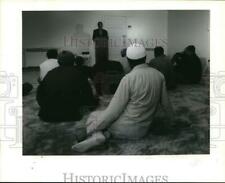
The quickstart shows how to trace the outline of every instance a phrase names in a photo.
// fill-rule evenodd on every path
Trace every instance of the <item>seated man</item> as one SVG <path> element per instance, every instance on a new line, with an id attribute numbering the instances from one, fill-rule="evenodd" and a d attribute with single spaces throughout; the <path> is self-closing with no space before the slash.
<path id="1" fill-rule="evenodd" d="M 97 96 L 97 92 L 93 82 L 93 73 L 92 68 L 85 65 L 84 66 L 84 61 L 83 57 L 79 56 L 78 55 L 75 59 L 75 64 L 76 64 L 75 68 L 85 75 L 86 78 L 87 76 L 88 80 L 88 81 L 92 89 L 93 94 L 96 98 Z"/>
<path id="2" fill-rule="evenodd" d="M 59 66 L 57 59 L 58 55 L 58 53 L 56 49 L 51 49 L 47 51 L 47 55 L 46 53 L 48 59 L 46 60 L 41 64 L 40 65 L 40 76 L 39 81 L 42 81 L 48 72 L 53 69 Z"/>
<path id="3" fill-rule="evenodd" d="M 166 82 L 167 89 L 171 89 L 175 88 L 175 80 L 173 71 L 173 67 L 172 63 L 171 63 L 169 58 L 164 54 L 164 49 L 161 47 L 155 47 L 154 52 L 154 54 L 155 58 L 150 61 L 149 66 L 154 68 L 161 72 L 164 75 Z"/>
<path id="4" fill-rule="evenodd" d="M 91 148 L 104 143 L 109 134 L 115 138 L 130 139 L 138 139 L 144 137 L 148 132 L 151 123 L 158 107 L 161 104 L 165 110 L 167 110 L 168 114 L 172 115 L 172 109 L 167 94 L 164 76 L 158 71 L 150 67 L 145 63 L 146 57 L 145 48 L 139 44 L 135 44 L 128 47 L 127 52 L 127 58 L 132 71 L 123 77 L 109 105 L 106 110 L 92 113 L 87 121 L 87 134 L 89 137 L 85 140 L 72 146 L 72 149 L 79 152 L 84 152 Z"/>
<path id="5" fill-rule="evenodd" d="M 40 106 L 39 116 L 43 120 L 49 122 L 54 122 L 71 121 L 80 120 L 82 116 L 80 110 L 82 106 L 88 106 L 92 107 L 97 105 L 97 99 L 93 96 L 91 88 L 86 77 L 79 71 L 74 67 L 74 63 L 75 59 L 73 53 L 66 51 L 62 51 L 58 57 L 58 61 L 60 66 L 48 72 L 48 73 L 40 84 L 38 88 L 37 95 L 37 100 Z"/>
<path id="6" fill-rule="evenodd" d="M 22 95 L 25 96 L 29 95 L 29 94 L 32 90 L 33 89 L 33 85 L 31 83 L 27 82 L 25 82 L 24 84 L 23 82 L 22 91 Z"/>
<path id="7" fill-rule="evenodd" d="M 121 79 L 123 78 L 124 74 L 124 72 L 123 67 L 121 63 L 117 61 L 108 61 L 106 65 L 104 73 L 104 77 L 102 79 L 102 89 L 103 93 L 107 95 L 108 94 L 114 94 L 119 84 Z"/>
<path id="8" fill-rule="evenodd" d="M 92 69 L 93 79 L 98 95 L 100 96 L 104 94 L 113 94 L 118 86 L 121 79 L 124 74 L 124 70 L 122 65 L 120 62 L 116 61 L 109 61 L 105 63 L 99 63 L 94 65 Z"/>
<path id="9" fill-rule="evenodd" d="M 105 67 L 105 72 L 111 72 L 123 74 L 124 72 L 124 71 L 123 67 L 121 63 L 117 61 L 108 61 Z"/>
<path id="10" fill-rule="evenodd" d="M 89 67 L 85 65 L 84 66 L 84 61 L 83 57 L 79 56 L 78 55 L 75 59 L 75 63 L 76 65 L 75 67 L 80 71 L 83 73 L 84 73 L 85 76 L 91 79 L 93 79 L 93 77 L 91 67 Z"/>
<path id="11" fill-rule="evenodd" d="M 202 69 L 201 62 L 199 58 L 196 54 L 195 52 L 195 48 L 193 45 L 189 45 L 191 46 L 186 47 L 184 51 L 180 53 L 176 53 L 172 59 L 172 62 L 175 64 L 174 69 L 177 81 L 177 82 L 185 84 L 190 84 L 199 83 L 201 79 L 202 73 Z"/>

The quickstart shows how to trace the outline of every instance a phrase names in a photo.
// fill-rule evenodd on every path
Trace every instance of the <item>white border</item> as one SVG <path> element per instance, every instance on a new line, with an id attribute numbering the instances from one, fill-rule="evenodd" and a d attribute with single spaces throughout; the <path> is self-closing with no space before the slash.
<path id="1" fill-rule="evenodd" d="M 225 176 L 224 172 L 225 168 L 225 153 L 224 142 L 219 142 L 216 148 L 211 149 L 211 155 L 203 155 L 143 156 L 43 156 L 22 156 L 22 149 L 18 148 L 13 149 L 9 147 L 7 143 L 0 143 L 0 181 L 63 181 L 63 172 L 72 172 L 78 175 L 116 175 L 125 172 L 131 175 L 167 175 L 170 181 L 225 181 Z M 19 0 L 0 0 L 0 31 L 1 35 L 0 40 L 0 68 L 10 73 L 15 73 L 19 76 L 20 90 L 21 92 L 22 76 L 22 10 L 109 10 L 125 10 L 129 9 L 138 10 L 158 10 L 181 9 L 209 9 L 211 13 L 211 23 L 210 30 L 211 36 L 210 41 L 211 59 L 211 72 L 217 73 L 218 71 L 225 70 L 224 58 L 225 24 L 224 17 L 225 2 L 215 1 L 148 1 L 141 0 L 137 1 L 120 0 L 104 1 L 81 0 L 79 1 L 62 1 L 58 0 L 54 1 L 49 0 L 47 1 L 41 0 L 37 1 Z M 14 100 L 18 105 L 22 105 L 22 97 L 20 96 L 18 100 Z"/>

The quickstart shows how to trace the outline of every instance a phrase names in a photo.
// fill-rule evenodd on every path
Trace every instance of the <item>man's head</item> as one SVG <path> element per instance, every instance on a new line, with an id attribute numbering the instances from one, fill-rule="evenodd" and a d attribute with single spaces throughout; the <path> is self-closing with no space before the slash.
<path id="1" fill-rule="evenodd" d="M 84 64 L 84 60 L 83 57 L 79 56 L 78 55 L 75 59 L 75 62 L 77 66 L 82 66 Z"/>
<path id="2" fill-rule="evenodd" d="M 164 55 L 164 49 L 163 48 L 159 46 L 160 47 L 155 47 L 154 50 L 154 55 L 155 57 L 159 57 Z"/>
<path id="3" fill-rule="evenodd" d="M 103 24 L 100 20 L 97 24 L 99 29 L 102 29 L 103 28 Z"/>
<path id="4" fill-rule="evenodd" d="M 194 45 L 190 45 L 186 47 L 184 51 L 185 54 L 190 55 L 194 55 L 195 53 L 195 46 Z"/>
<path id="5" fill-rule="evenodd" d="M 146 52 L 144 46 L 140 44 L 135 43 L 135 44 L 130 45 L 127 49 L 126 54 L 129 64 L 131 68 L 135 67 L 137 65 L 145 63 L 146 59 Z"/>
<path id="6" fill-rule="evenodd" d="M 75 61 L 75 58 L 73 53 L 68 51 L 62 51 L 58 56 L 58 62 L 60 66 L 73 66 Z"/>
<path id="7" fill-rule="evenodd" d="M 121 50 L 121 57 L 126 57 L 126 52 L 127 48 L 125 48 Z"/>
<path id="8" fill-rule="evenodd" d="M 48 53 L 46 54 L 48 59 L 53 59 L 51 58 L 56 59 L 57 59 L 58 55 L 58 51 L 55 49 L 50 49 L 46 52 Z"/>

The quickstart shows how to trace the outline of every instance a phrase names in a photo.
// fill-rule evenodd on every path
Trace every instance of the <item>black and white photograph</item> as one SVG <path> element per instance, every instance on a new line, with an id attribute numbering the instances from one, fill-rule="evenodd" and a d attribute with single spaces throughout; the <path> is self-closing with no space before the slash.
<path id="1" fill-rule="evenodd" d="M 150 182 L 225 182 L 225 116 L 224 112 L 225 104 L 225 44 L 225 1 L 182 0 L 56 0 L 0 0 L 0 182 Z"/>
<path id="2" fill-rule="evenodd" d="M 209 122 L 210 108 L 209 104 L 210 60 L 210 10 L 97 10 L 93 11 L 22 11 L 22 62 L 23 126 L 23 155 L 191 155 L 210 154 L 210 133 Z"/>

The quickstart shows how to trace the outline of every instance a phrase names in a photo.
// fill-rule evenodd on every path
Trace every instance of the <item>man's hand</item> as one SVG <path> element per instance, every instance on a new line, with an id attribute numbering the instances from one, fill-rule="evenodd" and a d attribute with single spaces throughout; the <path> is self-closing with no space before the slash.
<path id="1" fill-rule="evenodd" d="M 99 122 L 98 119 L 99 113 L 102 111 L 96 111 L 92 113 L 91 113 L 88 119 L 87 120 L 86 124 L 87 128 L 87 134 L 89 135 L 96 131 L 98 126 L 99 126 Z"/>

